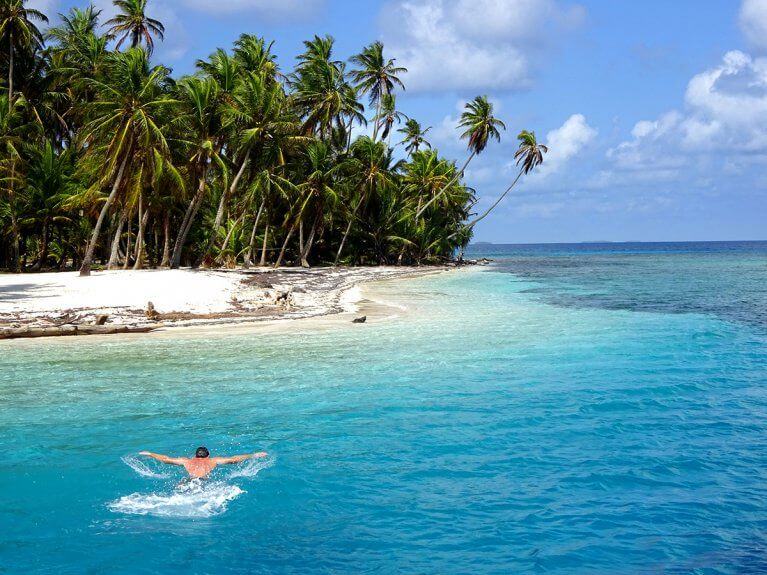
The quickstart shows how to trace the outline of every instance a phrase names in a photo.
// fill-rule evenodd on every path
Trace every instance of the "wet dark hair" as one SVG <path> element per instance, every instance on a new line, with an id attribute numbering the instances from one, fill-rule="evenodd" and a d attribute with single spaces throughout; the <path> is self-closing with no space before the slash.
<path id="1" fill-rule="evenodd" d="M 195 453 L 196 458 L 205 458 L 209 457 L 209 450 L 205 447 L 198 447 L 196 451 L 196 455 Z"/>

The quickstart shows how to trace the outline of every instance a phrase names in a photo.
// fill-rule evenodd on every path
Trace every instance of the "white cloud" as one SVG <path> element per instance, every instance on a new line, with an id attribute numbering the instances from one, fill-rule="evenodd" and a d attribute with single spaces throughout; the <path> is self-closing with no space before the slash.
<path id="1" fill-rule="evenodd" d="M 748 41 L 757 49 L 762 50 L 767 49 L 767 0 L 744 0 L 741 6 L 739 17 L 739 23 L 742 31 Z"/>
<path id="2" fill-rule="evenodd" d="M 584 115 L 580 114 L 574 114 L 566 120 L 562 126 L 549 132 L 546 141 L 549 151 L 545 156 L 544 162 L 537 173 L 538 177 L 544 178 L 558 171 L 577 155 L 596 138 L 598 131 L 594 128 L 589 126 Z"/>
<path id="3" fill-rule="evenodd" d="M 680 174 L 683 169 L 689 170 L 699 166 L 706 166 L 732 164 L 736 157 L 767 152 L 767 59 L 752 57 L 740 51 L 732 51 L 725 54 L 720 64 L 696 75 L 691 79 L 686 90 L 683 111 L 670 111 L 651 121 L 639 121 L 632 130 L 632 138 L 621 143 L 608 151 L 607 156 L 615 170 L 627 172 L 642 172 L 642 178 L 654 178 L 658 180 L 668 180 Z M 598 176 L 606 184 L 615 182 L 621 176 L 609 171 Z"/>
<path id="4" fill-rule="evenodd" d="M 538 44 L 548 36 L 547 31 L 575 25 L 582 19 L 583 9 L 579 7 L 566 8 L 556 0 L 399 0 L 383 7 L 383 36 L 389 50 L 409 71 L 406 82 L 408 89 L 413 91 L 478 90 L 519 90 L 528 88 L 531 83 L 533 54 Z"/>

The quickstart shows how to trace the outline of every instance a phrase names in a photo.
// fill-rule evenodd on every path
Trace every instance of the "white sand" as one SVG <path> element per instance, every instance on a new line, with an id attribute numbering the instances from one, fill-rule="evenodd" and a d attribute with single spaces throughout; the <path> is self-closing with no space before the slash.
<path id="1" fill-rule="evenodd" d="M 283 318 L 316 316 L 341 311 L 353 311 L 360 296 L 359 284 L 370 280 L 422 273 L 429 270 L 410 268 L 381 267 L 377 268 L 331 268 L 234 271 L 198 270 L 156 270 L 95 272 L 89 277 L 81 277 L 75 272 L 35 274 L 0 274 L 0 326 L 56 325 L 62 322 L 91 323 L 99 313 L 109 314 L 111 324 L 136 324 L 148 322 L 145 311 L 150 300 L 160 314 L 176 313 L 199 315 L 219 314 L 215 317 L 162 319 L 166 324 L 183 325 L 202 323 L 225 323 Z M 277 301 L 277 295 L 288 293 L 289 303 Z"/>

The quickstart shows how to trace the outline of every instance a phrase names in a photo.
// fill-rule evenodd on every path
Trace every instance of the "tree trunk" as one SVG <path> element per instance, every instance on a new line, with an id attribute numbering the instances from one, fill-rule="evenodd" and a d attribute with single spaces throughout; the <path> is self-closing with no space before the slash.
<path id="1" fill-rule="evenodd" d="M 310 233 L 300 257 L 300 263 L 302 267 L 309 268 L 308 257 L 312 247 L 316 233 L 318 227 L 321 220 L 322 214 L 319 214 L 315 219 L 311 228 Z"/>
<path id="2" fill-rule="evenodd" d="M 14 86 L 14 58 L 13 35 L 12 31 L 9 35 L 9 70 L 8 83 L 9 111 L 9 115 L 12 111 L 13 106 Z"/>
<path id="3" fill-rule="evenodd" d="M 377 98 L 376 113 L 374 119 L 374 126 L 373 139 L 374 143 L 377 139 L 377 137 L 379 126 L 379 118 L 381 107 L 381 98 L 380 94 L 378 100 Z"/>
<path id="4" fill-rule="evenodd" d="M 13 266 L 15 271 L 20 273 L 22 271 L 21 258 L 21 249 L 20 244 L 21 236 L 16 216 L 12 215 L 13 248 Z"/>
<path id="5" fill-rule="evenodd" d="M 255 243 L 256 233 L 259 221 L 261 217 L 265 204 L 265 199 L 262 199 L 260 206 L 255 219 L 250 238 L 249 246 L 244 261 L 244 267 L 249 268 L 252 264 L 251 258 L 255 247 Z"/>
<path id="6" fill-rule="evenodd" d="M 222 244 L 221 253 L 225 250 L 232 236 L 234 231 L 244 217 L 244 212 L 234 223 L 229 230 L 226 235 Z M 219 255 L 218 261 L 219 263 L 222 261 Z"/>
<path id="7" fill-rule="evenodd" d="M 443 188 L 416 213 L 415 219 L 417 220 L 428 207 L 434 202 L 457 181 L 461 178 L 466 169 L 472 160 L 476 155 L 476 151 L 473 151 L 461 169 Z"/>
<path id="8" fill-rule="evenodd" d="M 125 257 L 122 268 L 123 270 L 127 270 L 130 264 L 132 248 L 131 222 L 133 213 L 132 209 L 128 216 L 127 239 L 126 246 Z"/>
<path id="9" fill-rule="evenodd" d="M 166 212 L 164 216 L 163 228 L 164 234 L 164 242 L 162 259 L 160 267 L 170 267 L 170 215 Z"/>
<path id="10" fill-rule="evenodd" d="M 276 263 L 274 264 L 274 268 L 279 268 L 282 262 L 288 244 L 295 231 L 297 225 L 295 222 L 291 227 L 284 241 Z"/>
<path id="11" fill-rule="evenodd" d="M 133 267 L 134 270 L 139 270 L 143 268 L 144 262 L 145 240 L 144 240 L 146 225 L 149 214 L 149 209 L 143 210 L 143 193 L 139 198 L 139 229 L 137 237 L 135 263 Z"/>
<path id="12" fill-rule="evenodd" d="M 267 223 L 265 230 L 264 237 L 262 245 L 262 250 L 260 262 L 261 267 L 266 267 L 266 259 L 267 245 L 269 229 L 269 224 Z"/>
<path id="13" fill-rule="evenodd" d="M 335 259 L 334 265 L 338 265 L 341 255 L 349 234 L 358 210 L 362 203 L 362 198 L 361 197 L 350 218 L 346 229 L 341 243 Z"/>
<path id="14" fill-rule="evenodd" d="M 461 231 L 470 229 L 490 214 L 490 213 L 504 198 L 515 186 L 525 171 L 520 169 L 520 172 L 512 183 L 504 192 L 493 205 L 480 216 L 464 226 L 457 232 L 450 235 L 447 239 L 451 239 L 460 233 Z"/>
<path id="15" fill-rule="evenodd" d="M 303 255 L 304 249 L 304 232 L 303 219 L 301 219 L 299 225 L 299 254 Z"/>
<path id="16" fill-rule="evenodd" d="M 122 208 L 118 222 L 117 229 L 112 242 L 109 262 L 106 269 L 111 270 L 115 268 L 119 265 L 119 248 L 123 229 L 127 216 L 127 212 L 124 208 Z"/>
<path id="17" fill-rule="evenodd" d="M 179 269 L 183 249 L 192 224 L 205 194 L 206 188 L 207 166 L 206 166 L 200 179 L 197 192 L 187 209 L 180 229 L 177 236 L 171 261 L 171 269 Z"/>
<path id="18" fill-rule="evenodd" d="M 199 263 L 207 256 L 215 241 L 216 235 L 222 224 L 225 208 L 229 198 L 234 194 L 249 162 L 249 158 L 246 151 L 246 156 L 242 163 L 229 188 L 222 192 L 212 230 L 212 233 L 205 247 L 200 256 Z"/>
<path id="19" fill-rule="evenodd" d="M 39 270 L 44 266 L 47 259 L 48 253 L 48 223 L 47 219 L 43 221 L 41 232 L 41 246 L 38 260 L 32 269 Z"/>
<path id="20" fill-rule="evenodd" d="M 110 194 L 102 208 L 84 257 L 80 270 L 80 276 L 89 276 L 96 247 L 103 222 L 117 195 L 130 154 L 130 149 L 128 149 L 118 171 Z"/>

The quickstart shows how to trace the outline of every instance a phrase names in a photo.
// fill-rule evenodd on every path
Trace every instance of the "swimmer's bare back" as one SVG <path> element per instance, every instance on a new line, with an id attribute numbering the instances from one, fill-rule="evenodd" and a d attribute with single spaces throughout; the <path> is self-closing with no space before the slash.
<path id="1" fill-rule="evenodd" d="M 171 457 L 146 451 L 140 452 L 140 455 L 153 458 L 163 463 L 172 465 L 183 466 L 191 478 L 206 478 L 219 465 L 236 464 L 250 459 L 263 458 L 267 456 L 267 452 L 261 452 L 250 454 L 239 455 L 228 457 L 210 457 L 207 449 L 203 447 L 197 449 L 196 455 L 192 458 L 178 457 Z"/>

